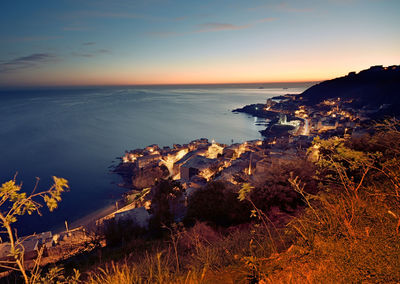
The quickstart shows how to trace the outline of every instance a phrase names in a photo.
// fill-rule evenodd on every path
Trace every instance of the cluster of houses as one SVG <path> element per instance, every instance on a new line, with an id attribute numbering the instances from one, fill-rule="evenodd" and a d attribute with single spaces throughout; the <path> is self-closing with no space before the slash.
<path id="1" fill-rule="evenodd" d="M 314 107 L 304 106 L 299 107 L 295 114 L 307 121 L 309 129 L 308 135 L 318 136 L 317 135 L 321 136 L 343 135 L 350 130 L 356 127 L 362 120 L 366 119 L 360 112 L 355 110 L 348 105 L 352 102 L 350 101 L 344 101 L 337 97 L 336 99 L 326 100 Z"/>
<path id="2" fill-rule="evenodd" d="M 259 140 L 249 141 L 242 143 L 237 143 L 230 145 L 220 144 L 213 141 L 209 142 L 207 138 L 201 138 L 184 145 L 174 144 L 172 148 L 168 147 L 161 148 L 156 145 L 151 145 L 143 149 L 137 149 L 126 153 L 122 158 L 122 162 L 119 168 L 124 169 L 129 168 L 130 177 L 125 180 L 131 181 L 134 185 L 138 174 L 154 171 L 154 168 L 160 168 L 164 167 L 168 169 L 168 173 L 160 178 L 169 177 L 180 182 L 180 183 L 185 190 L 182 199 L 176 202 L 185 205 L 192 194 L 196 191 L 202 188 L 211 180 L 224 180 L 232 183 L 236 183 L 240 176 L 250 176 L 257 166 L 256 164 L 264 155 L 263 141 Z M 118 221 L 127 218 L 134 220 L 136 224 L 146 227 L 150 217 L 149 213 L 144 209 L 150 209 L 150 202 L 151 190 L 144 188 L 148 195 L 144 200 L 139 202 L 137 197 L 134 202 L 107 216 L 102 221 L 113 218 Z M 184 213 L 184 208 L 176 208 L 178 212 L 174 212 L 174 216 L 183 217 Z M 137 190 L 132 195 L 138 196 Z M 154 186 L 155 180 L 152 180 Z M 143 189 L 137 188 L 138 191 Z"/>
<path id="3" fill-rule="evenodd" d="M 287 115 L 291 117 L 290 121 L 279 119 L 279 124 L 287 124 L 298 119 L 303 120 L 300 126 L 300 131 L 292 133 L 299 135 L 306 135 L 321 136 L 325 138 L 333 136 L 342 136 L 348 134 L 352 134 L 354 129 L 357 129 L 365 121 L 370 120 L 372 116 L 379 112 L 385 113 L 385 110 L 392 107 L 390 103 L 395 101 L 388 99 L 388 103 L 373 105 L 365 101 L 375 93 L 364 90 L 366 98 L 360 105 L 360 101 L 354 103 L 354 98 L 342 98 L 339 96 L 326 99 L 317 104 L 310 104 L 302 95 L 290 94 L 269 99 L 265 103 L 263 109 L 266 112 L 274 112 Z M 350 72 L 347 76 L 338 79 L 347 79 L 340 86 L 349 85 L 349 91 L 358 86 L 360 79 L 362 82 L 371 80 L 375 83 L 371 84 L 380 90 L 380 85 L 387 83 L 391 84 L 395 79 L 400 70 L 400 66 L 393 65 L 386 67 L 378 65 L 369 68 L 358 73 L 354 72 Z M 384 91 L 390 93 L 390 89 Z M 392 94 L 388 94 L 389 99 Z"/>
<path id="4" fill-rule="evenodd" d="M 134 183 L 136 173 L 149 171 L 155 168 L 166 166 L 169 177 L 180 182 L 184 190 L 184 194 L 173 207 L 175 211 L 174 215 L 178 221 L 183 218 L 188 200 L 196 191 L 201 190 L 210 181 L 222 181 L 226 183 L 237 184 L 252 180 L 255 176 L 260 175 L 269 167 L 274 160 L 288 160 L 295 159 L 301 150 L 303 154 L 311 144 L 313 136 L 288 136 L 270 139 L 249 141 L 228 145 L 211 142 L 204 138 L 192 141 L 188 144 L 180 145 L 176 144 L 171 148 L 167 147 L 161 148 L 156 145 L 151 145 L 143 149 L 137 149 L 126 153 L 122 158 L 121 168 L 129 167 L 132 173 L 127 180 Z M 141 227 L 147 228 L 151 215 L 146 211 L 150 208 L 151 192 L 150 187 L 145 189 L 137 188 L 126 196 L 130 204 L 98 221 L 100 223 L 113 218 L 117 221 L 129 218 Z M 147 194 L 140 194 L 141 190 Z"/>
<path id="5" fill-rule="evenodd" d="M 260 146 L 264 143 L 260 140 L 250 141 L 230 145 L 220 144 L 213 141 L 209 142 L 207 138 L 202 138 L 183 145 L 175 144 L 173 148 L 165 147 L 161 149 L 156 145 L 152 145 L 142 149 L 137 149 L 126 153 L 122 158 L 122 164 L 129 164 L 134 169 L 132 172 L 144 170 L 150 167 L 160 167 L 165 166 L 168 170 L 168 176 L 175 180 L 179 180 L 183 186 L 188 186 L 196 180 L 196 182 L 202 182 L 206 183 L 217 176 L 224 175 L 228 172 L 243 170 L 249 167 L 248 157 L 250 152 L 258 152 L 262 150 Z M 238 168 L 238 164 L 243 165 Z"/>
<path id="6" fill-rule="evenodd" d="M 18 238 L 15 242 L 16 249 L 23 251 L 23 255 L 26 265 L 33 265 L 33 261 L 41 254 L 42 259 L 51 258 L 51 262 L 61 259 L 66 254 L 67 248 L 70 248 L 75 245 L 80 245 L 85 242 L 90 241 L 90 238 L 86 231 L 83 227 L 79 227 L 72 230 L 67 230 L 57 234 L 52 234 L 52 232 L 48 231 Z M 9 241 L 0 242 L 0 261 L 13 261 L 14 257 L 10 254 L 11 250 L 11 245 Z"/>
<path id="7" fill-rule="evenodd" d="M 43 247 L 46 254 L 48 248 L 53 247 L 53 237 L 51 232 L 47 231 L 36 235 L 27 236 L 19 238 L 16 242 L 17 248 L 23 248 L 24 254 L 24 258 L 30 260 L 28 259 L 33 259 L 37 257 L 40 249 Z M 14 258 L 10 255 L 11 247 L 10 242 L 2 242 L 0 245 L 0 261 L 7 260 L 11 260 Z"/>
<path id="8" fill-rule="evenodd" d="M 342 136 L 346 134 L 351 134 L 353 129 L 359 126 L 363 121 L 368 120 L 368 111 L 361 109 L 355 109 L 351 107 L 352 100 L 342 100 L 339 98 L 325 100 L 316 106 L 301 105 L 301 98 L 291 94 L 283 96 L 279 103 L 270 99 L 267 100 L 265 107 L 269 111 L 275 111 L 281 114 L 277 124 L 284 125 L 292 125 L 295 129 L 290 133 L 295 136 L 298 135 L 311 136 L 330 137 L 336 135 Z M 280 108 L 282 104 L 291 106 L 282 111 Z M 287 116 L 291 116 L 292 118 L 289 122 Z"/>

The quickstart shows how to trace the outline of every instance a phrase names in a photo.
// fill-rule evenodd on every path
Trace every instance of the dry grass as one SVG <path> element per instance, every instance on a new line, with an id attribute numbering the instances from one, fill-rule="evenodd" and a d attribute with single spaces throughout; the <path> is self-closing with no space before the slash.
<path id="1" fill-rule="evenodd" d="M 151 253 L 146 253 L 141 256 L 133 254 L 122 262 L 111 262 L 91 272 L 85 281 L 88 283 L 247 283 L 249 279 L 253 277 L 254 272 L 252 267 L 246 264 L 246 258 L 250 256 L 256 259 L 263 259 L 270 256 L 272 249 L 268 247 L 261 228 L 250 226 L 233 229 L 224 234 L 217 232 L 203 223 L 200 223 L 188 231 L 181 231 L 178 246 L 178 256 L 180 271 L 177 267 L 173 245 L 166 242 L 164 249 Z"/>

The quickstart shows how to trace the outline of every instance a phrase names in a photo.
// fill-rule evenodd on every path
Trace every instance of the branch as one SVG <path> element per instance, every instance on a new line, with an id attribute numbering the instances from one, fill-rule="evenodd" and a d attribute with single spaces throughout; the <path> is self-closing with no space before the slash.
<path id="1" fill-rule="evenodd" d="M 18 271 L 19 271 L 19 269 L 14 267 L 9 266 L 1 264 L 0 263 L 0 267 L 13 270 Z"/>
<path id="2" fill-rule="evenodd" d="M 39 177 L 36 177 L 36 182 L 34 187 L 30 195 L 31 197 L 33 195 L 37 188 L 39 183 L 40 179 Z"/>
<path id="3" fill-rule="evenodd" d="M 367 168 L 364 172 L 362 177 L 361 180 L 358 185 L 355 189 L 356 195 L 359 188 L 360 188 L 363 182 L 365 177 L 370 169 L 371 168 Z"/>

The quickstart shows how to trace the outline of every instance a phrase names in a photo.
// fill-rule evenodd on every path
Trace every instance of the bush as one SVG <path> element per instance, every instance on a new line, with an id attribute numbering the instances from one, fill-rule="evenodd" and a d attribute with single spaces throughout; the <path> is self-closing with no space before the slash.
<path id="1" fill-rule="evenodd" d="M 226 227 L 237 224 L 241 224 L 250 220 L 250 205 L 246 202 L 242 202 L 238 200 L 236 191 L 229 188 L 222 182 L 211 182 L 203 189 L 199 190 L 190 198 L 187 213 L 184 222 L 188 225 L 193 225 L 197 219 L 197 221 L 209 222 L 214 225 Z"/>
<path id="2" fill-rule="evenodd" d="M 302 181 L 307 182 L 307 190 L 310 192 L 316 192 L 317 188 L 316 183 L 313 177 L 315 174 L 315 169 L 312 163 L 300 158 L 293 161 L 282 161 L 276 160 L 271 162 L 271 167 L 261 174 L 263 175 L 257 178 L 260 179 L 252 191 L 250 197 L 256 207 L 268 215 L 273 207 L 278 207 L 281 211 L 288 212 L 293 212 L 299 204 L 303 204 L 303 202 L 300 195 L 293 190 L 288 180 L 292 175 L 301 177 Z"/>
<path id="3" fill-rule="evenodd" d="M 400 218 L 400 198 L 398 192 L 400 176 L 400 148 L 398 128 L 381 125 L 381 129 L 368 138 L 370 145 L 365 148 L 360 146 L 368 144 L 367 140 L 355 142 L 345 139 L 332 138 L 327 140 L 315 140 L 319 150 L 318 172 L 325 189 L 315 196 L 304 192 L 304 185 L 300 183 L 298 179 L 291 180 L 294 187 L 303 197 L 308 206 L 304 213 L 292 221 L 289 225 L 293 233 L 297 235 L 296 246 L 303 250 L 303 257 L 307 259 L 307 266 L 296 264 L 286 266 L 285 274 L 296 275 L 298 281 L 306 279 L 311 282 L 366 282 L 397 283 L 400 279 L 400 236 L 399 232 Z M 277 272 L 277 278 L 269 278 L 272 282 L 282 276 L 284 272 Z M 383 136 L 385 140 L 378 143 Z"/>
<path id="4" fill-rule="evenodd" d="M 131 240 L 144 234 L 146 230 L 135 225 L 132 220 L 126 219 L 128 220 L 124 220 L 116 221 L 115 219 L 111 219 L 105 221 L 103 229 L 103 233 L 106 240 L 107 246 L 117 246 L 122 245 Z"/>
<path id="5" fill-rule="evenodd" d="M 179 198 L 183 195 L 183 190 L 179 182 L 168 179 L 166 180 L 162 179 L 157 181 L 155 186 L 152 189 L 151 193 L 153 196 L 151 201 L 151 205 L 150 212 L 152 213 L 152 217 L 150 221 L 150 228 L 154 234 L 159 234 L 163 226 L 169 226 L 174 220 L 175 207 L 179 202 Z"/>

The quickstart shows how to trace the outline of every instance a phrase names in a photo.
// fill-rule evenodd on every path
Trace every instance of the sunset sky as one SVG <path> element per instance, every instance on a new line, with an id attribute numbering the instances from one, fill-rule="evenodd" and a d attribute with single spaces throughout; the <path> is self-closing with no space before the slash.
<path id="1" fill-rule="evenodd" d="M 167 0 L 116 0 L 112 1 L 98 0 L 15 0 L 0 2 L 0 86 L 63 85 L 173 84 L 204 83 L 311 81 L 327 79 L 367 68 L 372 65 L 389 65 L 400 64 L 400 0 L 299 0 L 295 1 L 265 0 L 240 1 L 224 0 L 179 1 Z"/>

